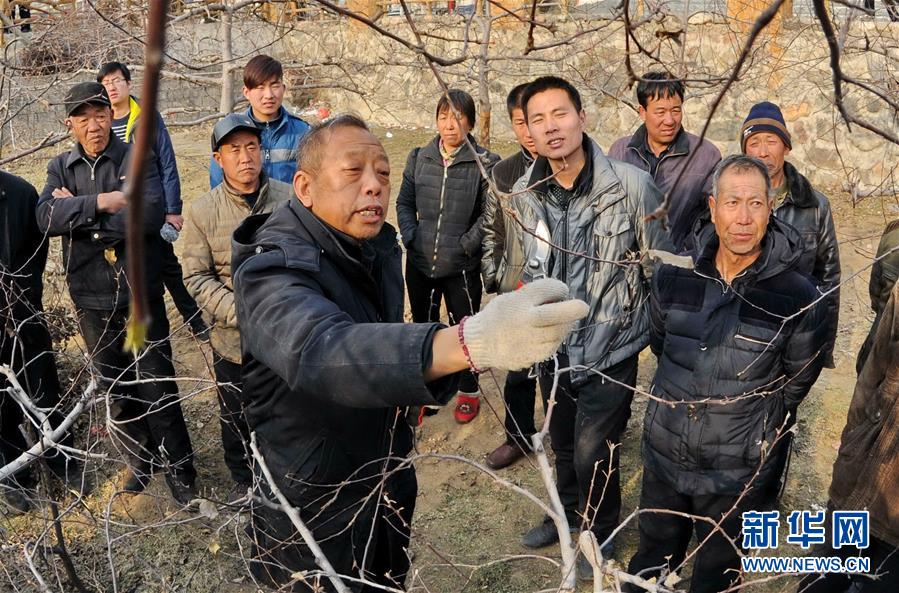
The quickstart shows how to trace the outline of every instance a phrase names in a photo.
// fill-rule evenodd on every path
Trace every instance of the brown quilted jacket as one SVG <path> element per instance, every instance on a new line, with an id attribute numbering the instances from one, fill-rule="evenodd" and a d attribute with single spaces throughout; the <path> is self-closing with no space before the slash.
<path id="1" fill-rule="evenodd" d="M 893 546 L 899 546 L 899 290 L 896 285 L 884 310 L 875 334 L 871 351 L 858 379 L 848 413 L 847 423 L 843 431 L 839 453 L 833 468 L 833 477 L 830 489 L 830 501 L 837 510 L 868 510 L 870 514 L 871 535 Z"/>
<path id="2" fill-rule="evenodd" d="M 214 350 L 224 358 L 235 363 L 241 363 L 240 338 L 237 322 L 231 275 L 231 235 L 243 220 L 252 214 L 268 213 L 293 195 L 292 186 L 269 178 L 263 172 L 261 180 L 261 190 L 252 210 L 244 199 L 231 190 L 225 181 L 191 203 L 187 211 L 182 232 L 184 247 L 182 259 L 183 275 L 186 287 L 211 323 L 210 341 Z"/>

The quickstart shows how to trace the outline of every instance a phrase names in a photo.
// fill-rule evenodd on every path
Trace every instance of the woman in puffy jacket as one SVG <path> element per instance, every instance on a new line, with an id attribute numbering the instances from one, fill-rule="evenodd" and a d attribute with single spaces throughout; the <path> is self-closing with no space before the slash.
<path id="1" fill-rule="evenodd" d="M 469 133 L 476 120 L 474 101 L 468 93 L 460 90 L 451 90 L 438 101 L 436 112 L 438 136 L 425 146 L 412 150 L 407 160 L 396 208 L 403 243 L 407 251 L 405 278 L 414 322 L 439 321 L 441 300 L 445 303 L 451 326 L 479 310 L 482 290 L 479 268 L 481 255 L 482 221 L 487 184 L 481 169 L 488 171 L 499 160 L 498 156 L 477 145 Z M 462 381 L 454 416 L 459 423 L 467 423 L 477 415 L 479 408 L 479 390 L 475 375 L 470 373 Z"/>

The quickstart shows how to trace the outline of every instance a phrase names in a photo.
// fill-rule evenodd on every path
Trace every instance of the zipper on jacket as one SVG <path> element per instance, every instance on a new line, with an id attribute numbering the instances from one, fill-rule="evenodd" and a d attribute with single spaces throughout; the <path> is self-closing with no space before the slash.
<path id="1" fill-rule="evenodd" d="M 562 235 L 560 244 L 564 249 L 568 250 L 569 222 L 569 209 L 570 199 L 565 201 L 561 208 L 563 217 L 562 226 Z M 562 252 L 562 259 L 560 269 L 560 280 L 568 284 L 568 252 Z"/>
<path id="2" fill-rule="evenodd" d="M 95 182 L 95 168 L 97 163 L 99 162 L 100 157 L 99 155 L 92 165 L 86 157 L 82 157 L 82 159 L 89 167 L 91 171 L 91 175 L 90 180 Z"/>
<path id="3" fill-rule="evenodd" d="M 431 270 L 432 274 L 436 272 L 436 267 L 441 224 L 443 212 L 445 193 L 445 189 L 449 165 L 444 164 L 443 176 L 441 184 L 441 188 L 438 206 L 438 216 L 435 235 L 434 249 L 433 254 Z"/>
<path id="4" fill-rule="evenodd" d="M 750 343 L 756 344 L 764 346 L 771 346 L 771 342 L 767 342 L 757 339 L 748 337 L 741 334 L 735 334 L 733 338 L 746 341 Z"/>

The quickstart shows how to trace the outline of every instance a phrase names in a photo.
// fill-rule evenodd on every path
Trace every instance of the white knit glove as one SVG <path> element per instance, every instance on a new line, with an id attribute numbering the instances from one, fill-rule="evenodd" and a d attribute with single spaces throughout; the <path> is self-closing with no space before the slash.
<path id="1" fill-rule="evenodd" d="M 481 312 L 464 320 L 460 331 L 461 341 L 472 365 L 477 371 L 491 368 L 505 370 L 519 370 L 549 358 L 556 352 L 576 321 L 586 316 L 589 310 L 588 305 L 580 300 L 568 300 L 568 286 L 562 282 L 554 279 L 541 279 L 525 285 L 519 290 L 501 295 L 491 300 Z"/>

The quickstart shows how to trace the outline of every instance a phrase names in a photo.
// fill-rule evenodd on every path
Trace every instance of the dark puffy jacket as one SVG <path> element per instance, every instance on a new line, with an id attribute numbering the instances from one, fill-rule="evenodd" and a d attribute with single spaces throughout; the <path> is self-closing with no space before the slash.
<path id="1" fill-rule="evenodd" d="M 650 399 L 644 420 L 643 453 L 646 465 L 678 491 L 690 495 L 738 495 L 765 459 L 757 484 L 770 479 L 775 454 L 770 450 L 789 410 L 794 412 L 817 378 L 822 366 L 821 351 L 825 342 L 823 323 L 827 307 L 820 302 L 800 314 L 819 295 L 809 278 L 795 269 L 800 255 L 801 240 L 794 230 L 772 218 L 758 259 L 727 286 L 714 267 L 719 242 L 714 227 L 707 224 L 696 238 L 693 270 L 663 265 L 654 274 L 651 304 L 651 350 L 660 358 L 651 390 L 656 397 L 678 404 L 666 405 Z"/>
<path id="2" fill-rule="evenodd" d="M 498 156 L 476 145 L 469 134 L 469 141 L 475 146 L 477 154 L 473 154 L 467 145 L 463 145 L 450 166 L 445 168 L 438 144 L 439 136 L 427 145 L 413 150 L 408 157 L 396 205 L 397 217 L 408 258 L 419 271 L 431 278 L 438 278 L 459 275 L 466 271 L 477 270 L 480 266 L 483 214 L 488 185 L 476 163 L 477 158 L 488 171 L 499 160 Z"/>
<path id="3" fill-rule="evenodd" d="M 869 285 L 869 293 L 871 300 L 871 307 L 875 314 L 875 319 L 858 356 L 856 367 L 857 373 L 861 373 L 872 345 L 879 321 L 884 311 L 894 286 L 899 278 L 899 220 L 894 220 L 889 223 L 882 234 L 871 270 Z"/>
<path id="4" fill-rule="evenodd" d="M 41 311 L 43 286 L 42 277 L 48 253 L 48 240 L 38 227 L 35 212 L 39 200 L 35 188 L 22 178 L 0 171 L 0 244 L 0 268 L 4 273 L 4 278 L 0 278 L 4 287 L 2 299 L 7 299 L 11 294 L 22 298 L 22 304 L 28 309 Z M 7 287 L 7 279 L 13 280 L 16 288 Z M 16 317 L 23 319 L 32 313 L 26 313 L 25 317 Z"/>
<path id="5" fill-rule="evenodd" d="M 52 426 L 57 426 L 62 419 L 59 404 L 61 391 L 50 338 L 42 311 L 42 277 L 47 257 L 48 238 L 38 229 L 35 212 L 38 196 L 35 189 L 23 179 L 0 171 L 0 364 L 8 365 L 16 374 L 18 380 L 34 404 L 42 408 L 55 409 L 48 415 Z M 18 429 L 23 417 L 21 409 L 10 397 L 0 398 L 0 415 L 3 419 L 0 437 L 4 442 L 0 449 L 0 464 L 12 462 L 8 455 L 18 455 L 27 446 Z M 62 440 L 63 445 L 73 446 L 71 433 Z M 8 382 L 5 377 L 0 380 L 0 387 L 7 388 Z"/>
<path id="6" fill-rule="evenodd" d="M 516 222 L 511 217 L 506 210 L 510 207 L 507 199 L 503 204 L 504 210 L 494 193 L 488 191 L 484 208 L 481 271 L 486 293 L 507 292 L 515 289 L 522 274 L 506 274 L 506 270 L 521 270 L 523 266 L 523 250 Z M 533 159 L 526 149 L 522 148 L 517 152 L 496 164 L 491 171 L 493 182 L 500 192 L 509 193 L 517 180 L 525 174 Z"/>
<path id="7" fill-rule="evenodd" d="M 412 446 L 408 427 L 404 421 L 397 422 L 399 406 L 445 403 L 452 395 L 458 375 L 425 385 L 422 372 L 430 360 L 432 339 L 440 324 L 402 324 L 404 300 L 400 250 L 394 229 L 386 223 L 380 234 L 357 253 L 348 252 L 349 239 L 341 241 L 295 198 L 268 215 L 255 215 L 246 219 L 234 233 L 232 258 L 233 284 L 241 335 L 246 416 L 280 485 L 292 499 L 301 495 L 297 480 L 318 484 L 335 484 L 352 476 L 359 481 L 347 488 L 354 492 L 371 491 L 371 478 L 382 470 L 377 462 L 388 455 L 405 456 Z"/>
<path id="8" fill-rule="evenodd" d="M 822 293 L 837 287 L 827 300 L 827 315 L 828 339 L 825 351 L 825 367 L 834 369 L 833 352 L 838 326 L 840 293 L 839 286 L 841 275 L 838 244 L 829 201 L 824 195 L 814 189 L 808 180 L 795 169 L 789 162 L 784 162 L 784 171 L 789 191 L 783 202 L 775 208 L 774 215 L 800 232 L 803 241 L 802 254 L 797 266 L 798 270 L 812 277 Z"/>
<path id="9" fill-rule="evenodd" d="M 37 209 L 37 220 L 41 232 L 62 237 L 64 265 L 71 298 L 78 309 L 113 310 L 126 306 L 129 301 L 129 292 L 125 274 L 125 229 L 128 207 L 113 215 L 97 212 L 97 194 L 122 189 L 127 172 L 130 152 L 129 147 L 110 132 L 110 143 L 92 167 L 78 144 L 69 152 L 57 156 L 49 162 L 46 185 L 41 194 Z M 144 206 L 143 225 L 145 236 L 145 266 L 148 299 L 161 298 L 163 293 L 160 250 L 154 246 L 160 243 L 159 231 L 164 221 L 165 209 L 162 187 L 155 163 L 155 156 L 151 151 L 148 155 L 145 178 L 142 185 Z M 66 187 L 74 197 L 52 198 L 53 189 Z"/>
<path id="10" fill-rule="evenodd" d="M 263 171 L 271 178 L 291 185 L 296 169 L 296 157 L 299 140 L 306 134 L 310 127 L 304 120 L 292 114 L 282 106 L 280 119 L 273 124 L 269 122 L 255 122 L 262 130 L 261 142 Z M 223 181 L 223 170 L 212 157 L 209 165 L 210 187 L 214 188 Z M 247 107 L 246 115 L 255 121 L 252 115 L 252 107 Z"/>
<path id="11" fill-rule="evenodd" d="M 668 216 L 671 236 L 673 242 L 678 250 L 682 249 L 690 238 L 694 219 L 706 209 L 706 198 L 711 192 L 711 174 L 721 158 L 720 151 L 711 143 L 681 129 L 669 151 L 662 156 L 653 179 L 663 194 L 669 192 L 683 170 L 683 176 L 671 194 Z M 641 149 L 646 143 L 646 127 L 642 124 L 632 136 L 621 138 L 614 143 L 608 152 L 610 157 L 631 164 L 649 172 L 650 166 L 642 155 Z M 692 154 L 692 161 L 687 165 Z"/>
<path id="12" fill-rule="evenodd" d="M 833 467 L 833 477 L 829 492 L 831 504 L 838 510 L 869 510 L 871 535 L 894 547 L 899 546 L 899 490 L 896 485 L 899 474 L 899 379 L 896 372 L 899 367 L 899 287 L 894 285 L 888 302 L 883 310 L 873 338 L 871 353 L 858 378 L 848 412 L 846 425 L 842 433 L 838 455 Z"/>

